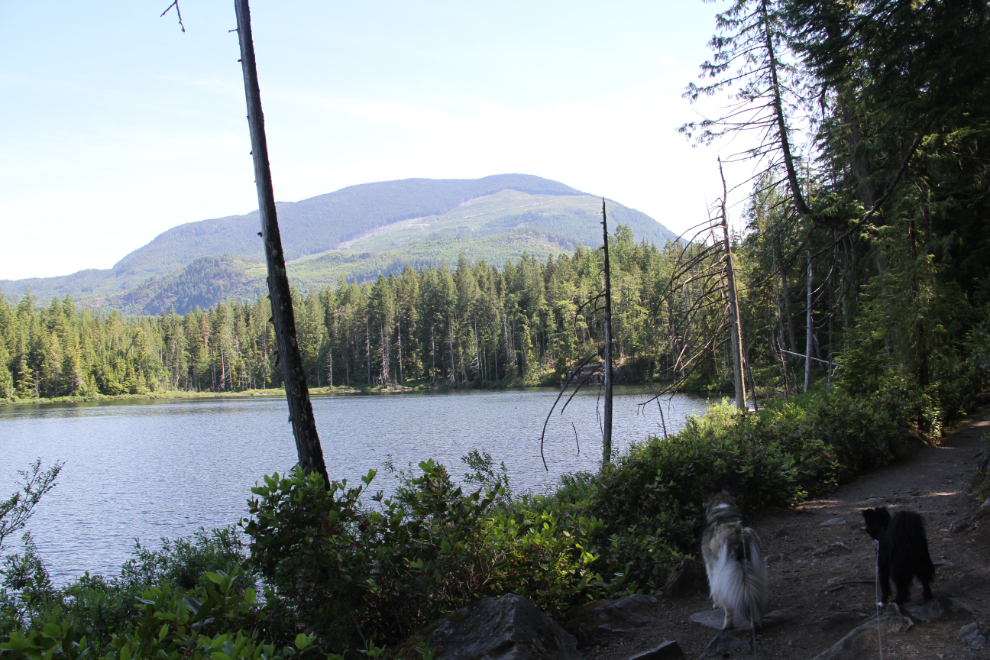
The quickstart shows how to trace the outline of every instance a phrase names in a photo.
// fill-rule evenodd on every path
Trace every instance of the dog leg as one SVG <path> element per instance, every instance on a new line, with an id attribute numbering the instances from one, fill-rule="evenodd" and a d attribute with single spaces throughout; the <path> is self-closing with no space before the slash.
<path id="1" fill-rule="evenodd" d="M 910 589 L 912 580 L 912 576 L 895 576 L 896 593 L 895 602 L 898 604 L 905 604 L 909 602 L 910 598 Z"/>
<path id="2" fill-rule="evenodd" d="M 722 630 L 726 630 L 730 629 L 734 627 L 733 617 L 733 613 L 729 608 L 725 608 L 725 617 Z"/>
<path id="3" fill-rule="evenodd" d="M 922 579 L 923 591 L 923 600 L 928 601 L 932 599 L 932 594 L 929 580 Z"/>
<path id="4" fill-rule="evenodd" d="M 886 604 L 890 602 L 890 569 L 889 560 L 885 562 L 882 556 L 879 563 L 879 579 L 881 591 L 881 603 Z"/>

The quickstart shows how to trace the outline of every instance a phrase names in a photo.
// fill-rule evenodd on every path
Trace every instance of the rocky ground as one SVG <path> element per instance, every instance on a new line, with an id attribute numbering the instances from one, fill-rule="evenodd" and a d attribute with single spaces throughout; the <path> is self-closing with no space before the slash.
<path id="1" fill-rule="evenodd" d="M 883 505 L 892 510 L 911 509 L 924 515 L 931 554 L 937 570 L 933 587 L 938 602 L 919 608 L 921 587 L 916 581 L 913 591 L 915 606 L 899 616 L 892 607 L 883 613 L 882 658 L 924 659 L 947 658 L 990 658 L 990 591 L 990 516 L 970 494 L 980 455 L 988 447 L 983 438 L 990 430 L 990 411 L 984 411 L 937 447 L 919 445 L 899 464 L 846 485 L 825 499 L 810 501 L 795 509 L 775 512 L 749 523 L 760 533 L 770 569 L 770 610 L 780 611 L 756 635 L 757 658 L 813 658 L 828 651 L 863 624 L 865 629 L 823 658 L 880 658 L 876 633 L 875 546 L 864 530 L 860 509 Z M 623 621 L 611 621 L 580 649 L 585 660 L 627 660 L 657 647 L 664 641 L 675 640 L 687 658 L 699 658 L 720 631 L 721 613 L 713 611 L 704 585 L 678 597 L 638 598 Z M 739 642 L 723 644 L 730 654 L 709 653 L 707 657 L 751 657 L 751 632 L 738 633 Z"/>

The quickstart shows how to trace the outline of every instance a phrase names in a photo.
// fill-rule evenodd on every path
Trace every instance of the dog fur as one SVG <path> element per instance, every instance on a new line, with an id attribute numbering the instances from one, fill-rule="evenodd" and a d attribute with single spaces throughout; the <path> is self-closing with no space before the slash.
<path id="1" fill-rule="evenodd" d="M 884 506 L 862 510 L 867 532 L 878 543 L 877 562 L 883 604 L 890 601 L 890 577 L 898 588 L 894 602 L 899 605 L 906 603 L 910 600 L 910 589 L 913 577 L 917 577 L 922 584 L 924 601 L 932 598 L 930 586 L 935 570 L 930 556 L 922 517 L 917 513 L 909 511 L 898 511 L 892 517 Z"/>
<path id="2" fill-rule="evenodd" d="M 759 624 L 766 606 L 768 586 L 766 563 L 762 555 L 760 539 L 755 531 L 743 525 L 742 514 L 729 487 L 723 487 L 721 491 L 710 494 L 706 499 L 705 514 L 705 527 L 702 538 L 702 550 L 714 608 L 721 607 L 725 610 L 724 630 L 734 627 L 734 619 L 739 618 L 750 621 L 755 628 Z"/>

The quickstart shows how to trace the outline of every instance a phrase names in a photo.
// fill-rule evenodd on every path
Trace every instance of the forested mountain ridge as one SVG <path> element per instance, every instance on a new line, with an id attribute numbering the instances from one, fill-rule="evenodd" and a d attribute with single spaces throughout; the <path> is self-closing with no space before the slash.
<path id="1" fill-rule="evenodd" d="M 302 288 L 326 285 L 341 276 L 358 281 L 400 271 L 406 260 L 424 266 L 444 258 L 454 261 L 462 250 L 473 260 L 483 258 L 498 266 L 527 252 L 541 258 L 573 249 L 580 243 L 590 246 L 600 244 L 599 199 L 557 182 L 530 175 L 506 174 L 471 180 L 411 179 L 358 185 L 297 202 L 277 203 L 285 255 L 290 262 L 290 273 Z M 203 291 L 224 289 L 233 299 L 248 300 L 257 296 L 257 283 L 248 280 L 264 278 L 264 271 L 251 267 L 264 261 L 257 233 L 258 215 L 256 211 L 247 214 L 187 223 L 168 230 L 106 270 L 91 269 L 60 277 L 0 281 L 0 291 L 17 300 L 29 286 L 39 301 L 71 295 L 84 306 L 120 309 L 130 313 L 155 313 L 167 308 L 172 295 L 165 290 L 175 286 Z M 662 225 L 640 212 L 610 201 L 610 215 L 633 230 L 635 236 L 661 246 L 675 236 Z M 226 285 L 194 280 L 206 273 L 201 267 L 186 270 L 198 258 L 224 256 L 231 279 Z M 304 263 L 319 254 L 328 270 L 318 271 L 316 262 Z M 193 310 L 194 306 L 177 308 L 180 312 Z M 223 298 L 206 301 L 208 307 Z"/>

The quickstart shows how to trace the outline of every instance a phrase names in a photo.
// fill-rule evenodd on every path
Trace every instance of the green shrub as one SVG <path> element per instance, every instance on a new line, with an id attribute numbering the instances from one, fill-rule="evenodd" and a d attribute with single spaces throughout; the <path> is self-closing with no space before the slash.
<path id="1" fill-rule="evenodd" d="M 437 616 L 482 598 L 512 591 L 527 596 L 549 612 L 561 612 L 600 582 L 589 566 L 597 559 L 581 547 L 580 540 L 594 534 L 598 522 L 585 517 L 563 521 L 552 511 L 532 512 L 497 504 L 503 493 L 502 486 L 466 494 L 452 483 L 444 467 L 429 460 L 420 464 L 422 475 L 408 478 L 393 499 L 373 498 L 377 508 L 362 503 L 358 496 L 376 475 L 373 471 L 363 478 L 365 486 L 350 489 L 345 482 L 332 482 L 328 489 L 319 476 L 298 471 L 291 475 L 266 477 L 264 485 L 256 486 L 245 531 L 251 538 L 251 563 L 272 587 L 266 592 L 267 612 L 280 630 L 293 630 L 293 623 L 314 634 L 332 651 L 358 647 L 364 638 L 392 644 Z"/>

